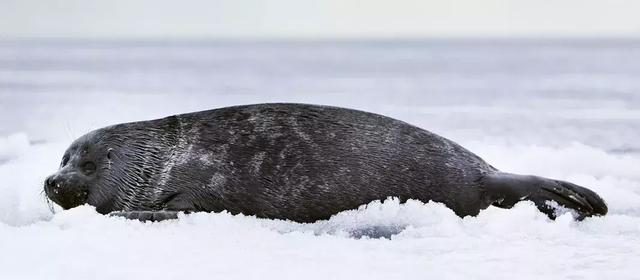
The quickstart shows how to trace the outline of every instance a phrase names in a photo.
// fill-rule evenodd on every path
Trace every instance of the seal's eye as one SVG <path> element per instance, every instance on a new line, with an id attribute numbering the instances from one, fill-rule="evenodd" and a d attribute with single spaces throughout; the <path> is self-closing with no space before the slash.
<path id="1" fill-rule="evenodd" d="M 69 160 L 69 156 L 67 155 L 65 155 L 65 157 L 64 155 L 61 163 L 61 167 L 63 167 L 67 164 Z"/>
<path id="2" fill-rule="evenodd" d="M 82 169 L 85 174 L 91 174 L 95 172 L 96 170 L 96 165 L 92 162 L 86 162 L 82 165 Z"/>

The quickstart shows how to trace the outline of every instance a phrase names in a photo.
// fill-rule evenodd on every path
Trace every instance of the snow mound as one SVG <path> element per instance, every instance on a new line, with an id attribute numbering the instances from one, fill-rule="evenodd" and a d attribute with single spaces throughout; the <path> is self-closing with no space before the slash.
<path id="1" fill-rule="evenodd" d="M 13 134 L 6 137 L 0 137 L 0 163 L 2 163 L 10 160 L 25 152 L 25 151 L 29 146 L 29 141 L 27 135 L 24 133 L 16 133 L 18 134 Z"/>

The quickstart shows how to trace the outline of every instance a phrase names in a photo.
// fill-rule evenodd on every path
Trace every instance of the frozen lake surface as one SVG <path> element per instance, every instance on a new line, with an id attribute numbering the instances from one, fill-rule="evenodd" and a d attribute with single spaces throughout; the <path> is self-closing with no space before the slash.
<path id="1" fill-rule="evenodd" d="M 164 279 L 207 277 L 238 279 L 499 279 L 510 277 L 517 279 L 640 279 L 640 58 L 640 41 L 446 41 L 273 43 L 231 42 L 133 43 L 113 42 L 0 42 L 0 259 L 0 277 L 4 279 Z M 441 204 L 412 201 L 402 206 L 394 199 L 338 214 L 328 221 L 306 224 L 233 216 L 227 213 L 187 215 L 175 221 L 148 224 L 97 215 L 90 206 L 51 213 L 41 193 L 44 178 L 56 170 L 64 150 L 77 136 L 106 125 L 232 105 L 265 102 L 295 102 L 324 104 L 366 110 L 398 118 L 458 142 L 501 170 L 566 180 L 589 187 L 600 194 L 609 204 L 609 215 L 576 222 L 567 214 L 552 222 L 526 201 L 509 210 L 491 207 L 476 217 L 459 218 Z M 351 238 L 349 233 L 373 228 L 393 229 L 400 232 L 389 239 Z"/>

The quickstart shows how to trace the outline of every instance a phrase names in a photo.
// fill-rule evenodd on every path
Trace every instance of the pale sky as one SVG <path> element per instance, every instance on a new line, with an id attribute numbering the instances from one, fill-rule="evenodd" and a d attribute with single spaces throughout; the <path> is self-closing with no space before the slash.
<path id="1" fill-rule="evenodd" d="M 640 37 L 640 0 L 389 0 L 325 0 L 321 1 L 287 0 L 84 0 L 0 0 L 0 39 L 33 38 L 93 38 L 102 39 L 125 38 L 163 39 L 252 38 L 411 38 L 444 37 Z"/>

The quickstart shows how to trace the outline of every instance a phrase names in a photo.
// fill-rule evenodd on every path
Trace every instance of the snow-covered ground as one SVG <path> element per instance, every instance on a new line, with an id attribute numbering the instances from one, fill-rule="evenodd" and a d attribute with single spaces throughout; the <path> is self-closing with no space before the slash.
<path id="1" fill-rule="evenodd" d="M 181 279 L 196 278 L 245 279 L 471 279 L 640 279 L 640 116 L 640 42 L 626 41 L 535 42 L 531 41 L 436 41 L 395 43 L 373 42 L 302 43 L 138 43 L 60 42 L 0 43 L 0 279 Z M 41 193 L 44 178 L 56 170 L 63 152 L 72 140 L 90 130 L 110 124 L 232 105 L 261 102 L 297 102 L 326 104 L 362 109 L 401 119 L 457 141 L 501 170 L 568 180 L 595 190 L 609 203 L 609 215 L 576 222 L 567 214 L 552 222 L 526 201 L 509 210 L 491 207 L 476 217 L 459 218 L 441 204 L 412 201 L 402 206 L 395 200 L 374 203 L 338 214 L 328 221 L 304 224 L 217 213 L 185 215 L 178 220 L 155 223 L 143 223 L 98 215 L 88 206 L 52 213 Z M 354 238 L 350 235 L 374 229 L 395 232 L 391 239 Z"/>

